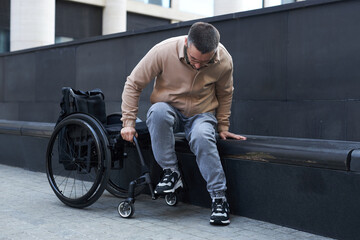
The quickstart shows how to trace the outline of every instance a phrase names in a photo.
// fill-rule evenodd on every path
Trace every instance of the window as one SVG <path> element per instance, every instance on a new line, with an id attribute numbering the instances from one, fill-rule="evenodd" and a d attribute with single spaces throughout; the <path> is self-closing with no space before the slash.
<path id="1" fill-rule="evenodd" d="M 170 8 L 170 0 L 132 0 L 135 1 L 142 2 L 148 4 L 153 4 L 167 8 Z"/>
<path id="2" fill-rule="evenodd" d="M 292 3 L 297 2 L 297 0 L 263 0 L 263 7 L 267 7 L 276 6 L 278 5 Z"/>
<path id="3" fill-rule="evenodd" d="M 191 0 L 179 0 L 179 10 L 182 11 L 197 14 L 205 16 L 213 16 L 214 14 L 214 0 L 195 0 L 197 1 Z"/>
<path id="4" fill-rule="evenodd" d="M 0 53 L 9 52 L 10 50 L 10 35 L 9 30 L 0 29 Z"/>
<path id="5" fill-rule="evenodd" d="M 55 43 L 60 43 L 72 41 L 74 40 L 73 38 L 61 36 L 55 36 Z"/>
<path id="6" fill-rule="evenodd" d="M 7 52 L 11 51 L 10 50 L 10 30 L 9 32 L 10 26 L 10 0 L 0 0 L 0 53 Z"/>

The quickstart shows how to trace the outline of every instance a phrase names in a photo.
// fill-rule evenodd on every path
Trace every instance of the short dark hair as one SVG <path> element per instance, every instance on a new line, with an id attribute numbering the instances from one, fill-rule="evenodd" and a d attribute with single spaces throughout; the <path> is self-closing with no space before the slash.
<path id="1" fill-rule="evenodd" d="M 198 50 L 203 54 L 211 52 L 215 50 L 218 46 L 220 39 L 220 35 L 217 29 L 212 25 L 208 23 L 202 22 L 197 22 L 192 25 L 188 33 L 188 44 L 193 44 L 196 48 Z"/>

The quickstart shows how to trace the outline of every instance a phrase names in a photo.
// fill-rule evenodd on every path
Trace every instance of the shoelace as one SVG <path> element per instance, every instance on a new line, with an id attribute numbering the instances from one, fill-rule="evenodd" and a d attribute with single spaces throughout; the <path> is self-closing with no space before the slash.
<path id="1" fill-rule="evenodd" d="M 214 211 L 218 212 L 222 212 L 223 211 L 222 206 L 222 204 L 217 204 L 216 206 L 216 210 Z"/>
<path id="2" fill-rule="evenodd" d="M 166 182 L 170 181 L 171 174 L 165 174 L 162 180 L 162 182 Z"/>

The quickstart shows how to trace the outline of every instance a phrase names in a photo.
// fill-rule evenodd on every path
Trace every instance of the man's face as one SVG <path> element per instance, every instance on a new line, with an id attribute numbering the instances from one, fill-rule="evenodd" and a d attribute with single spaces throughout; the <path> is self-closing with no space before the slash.
<path id="1" fill-rule="evenodd" d="M 208 53 L 202 54 L 195 46 L 191 44 L 187 44 L 187 38 L 185 42 L 185 43 L 187 46 L 187 53 L 188 59 L 190 63 L 193 67 L 194 68 L 198 70 L 206 65 L 211 61 L 215 54 L 215 51 L 210 52 Z"/>

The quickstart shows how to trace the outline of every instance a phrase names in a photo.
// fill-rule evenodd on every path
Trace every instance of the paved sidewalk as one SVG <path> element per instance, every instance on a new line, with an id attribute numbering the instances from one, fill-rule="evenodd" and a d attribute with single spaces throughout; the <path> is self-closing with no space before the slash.
<path id="1" fill-rule="evenodd" d="M 116 209 L 120 200 L 105 192 L 101 198 L 90 207 L 83 209 L 76 209 L 68 207 L 60 202 L 50 188 L 45 174 L 21 169 L 0 164 L 0 239 L 24 239 L 28 240 L 37 239 L 49 240 L 54 239 L 103 239 L 127 239 L 131 240 L 144 239 L 153 240 L 183 239 L 190 240 L 205 239 L 268 240 L 272 239 L 281 240 L 303 239 L 322 240 L 326 238 L 263 222 L 232 215 L 230 225 L 226 227 L 220 227 L 212 226 L 208 223 L 211 210 L 182 203 L 174 207 L 167 206 L 163 199 L 152 201 L 148 195 L 139 196 L 135 204 L 136 211 L 132 219 L 122 219 L 118 214 Z"/>

